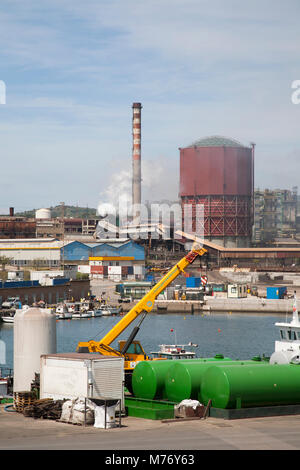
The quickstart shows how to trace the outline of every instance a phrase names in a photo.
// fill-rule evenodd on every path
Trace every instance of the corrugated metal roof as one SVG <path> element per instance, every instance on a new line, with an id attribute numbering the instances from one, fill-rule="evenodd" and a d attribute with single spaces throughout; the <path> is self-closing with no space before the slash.
<path id="1" fill-rule="evenodd" d="M 99 246 L 108 245 L 112 247 L 118 248 L 123 246 L 127 244 L 131 240 L 127 239 L 124 241 L 116 242 L 109 239 L 107 239 L 107 240 L 96 243 L 85 243 L 83 244 L 91 248 L 93 248 Z"/>
<path id="2" fill-rule="evenodd" d="M 225 146 L 226 147 L 245 147 L 244 145 L 237 141 L 233 139 L 221 136 L 209 136 L 200 139 L 196 141 L 189 145 L 187 146 L 190 147 L 221 147 Z"/>

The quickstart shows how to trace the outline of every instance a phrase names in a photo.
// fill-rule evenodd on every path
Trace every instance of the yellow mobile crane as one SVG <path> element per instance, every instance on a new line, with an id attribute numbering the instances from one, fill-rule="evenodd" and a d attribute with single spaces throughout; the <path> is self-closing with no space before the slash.
<path id="1" fill-rule="evenodd" d="M 124 357 L 125 378 L 125 384 L 130 390 L 131 380 L 131 376 L 134 368 L 139 361 L 147 360 L 151 360 L 144 351 L 139 341 L 134 340 L 146 315 L 152 310 L 155 300 L 158 296 L 179 274 L 183 273 L 185 268 L 192 263 L 198 256 L 202 256 L 208 251 L 204 248 L 194 244 L 190 252 L 179 261 L 134 307 L 98 342 L 91 340 L 87 342 L 79 342 L 77 346 L 77 352 L 86 353 L 91 353 L 96 352 L 103 355 L 116 356 L 120 356 Z M 143 314 L 137 326 L 134 328 L 127 341 L 123 340 L 119 341 L 119 350 L 113 349 L 110 345 L 140 314 Z"/>

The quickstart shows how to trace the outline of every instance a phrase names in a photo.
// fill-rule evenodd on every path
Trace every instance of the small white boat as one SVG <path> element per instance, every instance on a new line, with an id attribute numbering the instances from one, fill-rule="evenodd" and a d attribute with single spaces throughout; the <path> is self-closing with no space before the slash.
<path id="1" fill-rule="evenodd" d="M 64 304 L 59 304 L 56 308 L 55 314 L 56 312 L 56 317 L 59 319 L 72 319 L 72 313 L 69 312 L 67 306 Z"/>
<path id="2" fill-rule="evenodd" d="M 14 311 L 13 313 L 4 315 L 5 316 L 1 316 L 1 318 L 2 322 L 7 323 L 14 323 L 14 319 L 15 313 Z"/>
<path id="3" fill-rule="evenodd" d="M 97 312 L 101 312 L 101 316 L 104 316 L 117 315 L 120 313 L 121 307 L 116 307 L 109 305 L 102 304 L 97 311 Z"/>
<path id="4" fill-rule="evenodd" d="M 72 319 L 76 319 L 91 318 L 92 316 L 92 312 L 90 311 L 84 311 L 78 312 L 78 311 L 72 314 Z"/>
<path id="5" fill-rule="evenodd" d="M 81 314 L 81 318 L 88 318 L 92 317 L 92 311 L 82 311 Z"/>
<path id="6" fill-rule="evenodd" d="M 16 311 L 11 311 L 11 312 L 6 314 L 2 316 L 1 315 L 1 320 L 5 323 L 14 323 L 14 319 Z M 30 308 L 28 305 L 23 305 L 21 310 L 26 310 Z"/>
<path id="7" fill-rule="evenodd" d="M 186 351 L 186 346 L 191 347 L 195 347 L 198 345 L 190 343 L 187 345 L 180 345 L 174 344 L 169 345 L 165 344 L 159 345 L 161 350 L 154 352 L 149 353 L 152 354 L 155 358 L 176 359 L 194 359 L 196 356 L 195 352 L 187 350 Z"/>
<path id="8" fill-rule="evenodd" d="M 270 358 L 270 364 L 286 364 L 291 362 L 300 364 L 300 324 L 297 306 L 297 301 L 296 294 L 294 294 L 294 298 L 292 318 L 291 322 L 278 322 L 274 324 L 279 328 L 280 337 L 280 341 L 275 341 L 275 350 Z"/>
<path id="9" fill-rule="evenodd" d="M 91 311 L 92 313 L 92 317 L 101 317 L 102 315 L 102 313 L 100 309 L 96 309 Z"/>

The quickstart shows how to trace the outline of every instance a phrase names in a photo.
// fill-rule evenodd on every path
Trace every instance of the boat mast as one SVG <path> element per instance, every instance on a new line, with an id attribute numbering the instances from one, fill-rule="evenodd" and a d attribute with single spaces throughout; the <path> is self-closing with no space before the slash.
<path id="1" fill-rule="evenodd" d="M 297 305 L 297 301 L 296 292 L 294 292 L 294 298 L 293 311 L 293 315 L 292 324 L 300 325 L 299 324 L 299 319 Z"/>

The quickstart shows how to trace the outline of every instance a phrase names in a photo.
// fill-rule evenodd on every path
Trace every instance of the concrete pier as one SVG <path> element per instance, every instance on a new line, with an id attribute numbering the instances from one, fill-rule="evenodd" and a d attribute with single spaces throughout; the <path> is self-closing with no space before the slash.
<path id="1" fill-rule="evenodd" d="M 200 301 L 166 300 L 156 300 L 152 312 L 164 314 L 171 313 L 196 314 L 225 313 L 242 313 L 279 314 L 291 314 L 293 306 L 293 299 L 287 299 L 277 300 L 254 297 L 250 297 L 238 299 L 232 299 L 224 297 L 206 297 L 204 303 Z M 125 314 L 127 312 L 136 304 L 133 302 L 131 303 L 125 303 L 121 305 Z"/>

